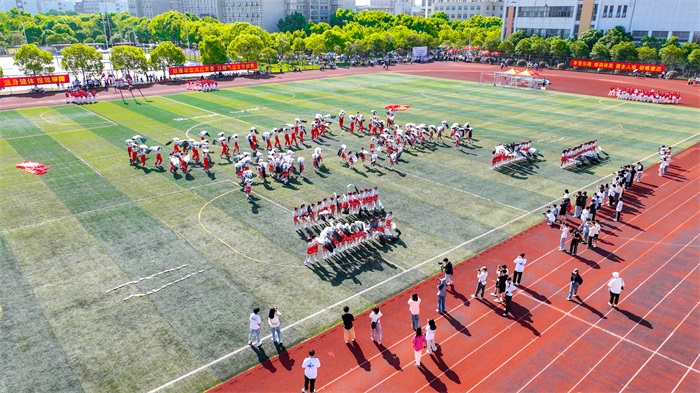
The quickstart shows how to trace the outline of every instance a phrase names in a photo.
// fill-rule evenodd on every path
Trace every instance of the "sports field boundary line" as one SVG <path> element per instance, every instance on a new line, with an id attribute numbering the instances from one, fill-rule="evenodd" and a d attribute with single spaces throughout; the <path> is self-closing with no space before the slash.
<path id="1" fill-rule="evenodd" d="M 654 310 L 682 284 L 683 284 L 690 275 L 696 272 L 699 267 L 700 269 L 700 263 L 695 268 L 689 271 L 683 279 L 678 281 L 676 285 L 669 291 L 638 321 L 633 325 L 623 337 L 626 338 L 636 327 L 640 325 L 641 320 L 645 320 Z M 588 372 L 567 392 L 572 391 L 616 348 L 624 340 L 619 340 L 616 344 L 611 347 L 606 354 L 601 357 L 596 364 L 589 368 Z M 634 290 L 630 292 L 630 295 L 643 285 L 653 276 L 670 262 L 685 249 L 685 247 L 679 250 L 654 272 L 650 275 L 638 286 Z M 588 332 L 585 332 L 577 338 L 574 342 L 583 337 Z M 692 239 L 689 243 L 700 237 L 700 233 Z M 561 356 L 566 349 L 558 355 Z M 691 217 L 697 217 L 697 214 Z M 613 312 L 612 308 L 609 312 Z M 622 269 L 623 272 L 626 269 Z"/>
<path id="2" fill-rule="evenodd" d="M 346 298 L 309 315 L 284 327 L 281 331 L 286 331 L 334 308 L 379 287 L 427 264 L 434 260 L 461 248 L 470 243 L 501 229 L 530 215 L 559 200 L 558 198 L 538 207 L 484 233 L 466 241 L 446 251 L 424 261 L 408 269 L 375 284 Z M 239 348 L 201 366 L 168 382 L 148 391 L 148 393 L 154 393 L 158 392 L 211 367 L 249 348 L 249 346 L 245 346 Z M 613 176 L 607 175 L 573 191 L 582 190 Z M 669 146 L 675 146 L 688 140 L 698 136 L 700 133 L 696 134 L 675 143 Z M 657 156 L 659 153 L 654 153 L 638 161 L 645 161 L 652 157 Z M 679 154 L 687 151 L 693 147 L 685 150 Z M 271 334 L 264 337 L 271 337 Z M 515 234 L 508 237 L 515 236 Z"/>
<path id="3" fill-rule="evenodd" d="M 672 392 L 676 392 L 676 391 L 680 385 L 685 379 L 689 373 L 690 371 L 690 369 L 688 369 L 673 389 Z M 698 354 L 698 355 L 693 362 L 693 365 L 697 363 L 700 358 L 700 354 Z"/>
<path id="4" fill-rule="evenodd" d="M 692 315 L 700 303 L 696 302 L 695 306 L 690 310 L 682 320 L 674 329 L 668 336 L 651 355 L 637 371 L 620 390 L 620 392 L 624 391 L 627 387 L 635 378 L 642 370 L 656 355 L 666 357 L 658 353 L 659 351 L 666 343 L 675 333 L 681 325 L 685 322 L 688 317 Z M 687 367 L 686 371 L 692 370 L 696 372 L 700 372 L 693 368 L 691 363 L 691 366 Z M 697 270 L 698 266 L 693 270 Z M 626 339 L 623 336 L 622 339 Z"/>
<path id="5" fill-rule="evenodd" d="M 39 134 L 26 135 L 4 138 L 0 138 L 0 140 L 6 141 L 11 140 L 31 138 L 38 137 L 42 137 L 48 135 L 54 135 L 70 133 L 85 131 L 89 131 L 97 129 L 107 128 L 112 127 L 116 127 L 113 125 L 103 125 L 101 126 L 87 127 L 68 130 L 52 132 L 47 132 L 42 127 L 42 131 L 45 133 Z"/>
<path id="6" fill-rule="evenodd" d="M 490 342 L 495 339 L 502 333 L 509 329 L 515 324 L 527 316 L 532 315 L 532 311 L 540 307 L 541 303 L 536 306 L 525 314 L 516 319 L 515 319 L 498 333 L 491 336 L 492 337 L 484 342 L 478 347 L 458 361 L 451 366 L 452 367 L 458 364 L 486 345 Z M 652 207 L 660 203 L 679 192 L 683 189 L 689 185 L 687 184 L 680 189 L 675 191 L 670 195 L 653 205 Z M 538 278 L 532 285 L 536 284 L 555 272 L 555 270 L 553 270 L 548 273 Z M 369 391 L 375 388 L 381 384 L 385 381 L 397 374 L 393 373 L 369 389 L 367 390 Z M 435 376 L 435 378 L 419 389 L 419 391 L 425 387 L 444 374 L 446 373 L 443 372 Z M 621 246 L 610 252 L 601 259 L 607 258 L 607 256 L 612 254 L 627 244 L 627 242 Z M 472 387 L 472 389 L 498 370 L 501 366 L 488 375 L 478 383 Z M 679 205 L 671 211 L 667 213 L 664 217 L 668 216 L 673 212 L 681 207 L 683 205 Z M 555 324 L 564 318 L 562 317 L 551 326 L 541 333 L 540 336 L 542 335 Z M 460 331 L 453 333 L 453 334 L 443 341 L 444 342 L 457 335 Z M 530 344 L 528 344 L 520 350 L 513 357 L 524 350 Z M 523 291 L 518 291 L 515 295 L 516 296 L 522 295 Z M 557 249 L 559 248 L 555 247 L 547 253 L 547 255 Z M 587 272 L 593 269 L 593 267 L 591 267 L 585 271 Z M 410 362 L 404 367 L 402 369 L 409 366 L 412 363 Z M 641 214 L 633 217 L 635 218 L 641 216 Z M 640 235 L 645 232 L 641 232 L 636 236 Z M 560 288 L 555 294 L 562 290 Z M 472 325 L 470 323 L 467 327 Z M 491 314 L 488 311 L 487 314 Z M 534 339 L 531 343 L 535 341 Z"/>
<path id="7" fill-rule="evenodd" d="M 112 120 L 94 111 L 88 109 L 83 105 L 78 105 L 77 107 L 82 109 L 87 112 L 91 114 L 101 118 L 112 124 L 114 126 L 118 126 L 119 124 Z"/>

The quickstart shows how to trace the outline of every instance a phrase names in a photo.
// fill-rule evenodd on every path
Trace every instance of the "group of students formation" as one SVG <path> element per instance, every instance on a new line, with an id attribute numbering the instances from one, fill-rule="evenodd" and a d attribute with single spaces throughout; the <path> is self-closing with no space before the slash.
<path id="1" fill-rule="evenodd" d="M 561 162 L 560 167 L 563 169 L 574 165 L 579 166 L 584 164 L 584 159 L 595 160 L 599 157 L 599 152 L 603 152 L 603 149 L 598 145 L 597 140 L 593 140 L 581 144 L 575 147 L 569 148 L 562 151 Z"/>
<path id="2" fill-rule="evenodd" d="M 97 102 L 97 98 L 98 94 L 96 90 L 85 90 L 78 88 L 69 89 L 65 92 L 66 104 L 70 104 L 72 103 L 80 105 L 87 104 L 92 104 Z"/>
<path id="3" fill-rule="evenodd" d="M 202 78 L 194 81 L 186 81 L 186 90 L 191 91 L 199 91 L 208 92 L 215 91 L 219 90 L 218 82 L 212 79 L 206 79 Z"/>
<path id="4" fill-rule="evenodd" d="M 619 99 L 651 103 L 660 104 L 679 104 L 682 95 L 678 92 L 662 92 L 651 89 L 650 90 L 631 87 L 627 87 L 611 86 L 608 96 L 615 97 Z"/>
<path id="5" fill-rule="evenodd" d="M 531 141 L 526 141 L 526 142 L 506 144 L 496 145 L 495 149 L 492 152 L 491 170 L 496 169 L 502 166 L 523 160 L 529 160 L 532 158 L 539 156 L 543 156 L 539 151 L 531 146 Z"/>

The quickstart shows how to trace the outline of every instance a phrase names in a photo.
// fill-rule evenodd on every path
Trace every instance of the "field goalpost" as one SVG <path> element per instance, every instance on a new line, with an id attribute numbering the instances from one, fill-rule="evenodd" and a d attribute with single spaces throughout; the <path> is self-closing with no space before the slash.
<path id="1" fill-rule="evenodd" d="M 492 84 L 494 79 L 494 72 L 484 71 L 480 71 L 479 83 L 480 85 L 485 83 L 488 84 Z"/>

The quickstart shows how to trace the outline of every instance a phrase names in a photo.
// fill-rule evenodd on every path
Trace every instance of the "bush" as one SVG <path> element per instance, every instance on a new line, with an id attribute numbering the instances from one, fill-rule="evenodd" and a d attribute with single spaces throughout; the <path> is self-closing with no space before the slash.
<path id="1" fill-rule="evenodd" d="M 565 63 L 558 63 L 557 65 L 557 69 L 559 70 L 563 70 L 567 69 L 567 64 Z"/>
<path id="2" fill-rule="evenodd" d="M 517 62 L 517 66 L 521 67 L 525 67 L 527 65 L 527 61 L 524 59 L 519 59 Z"/>
<path id="3" fill-rule="evenodd" d="M 678 77 L 679 73 L 677 70 L 673 70 L 668 72 L 667 71 L 666 78 L 669 79 L 673 79 L 677 77 Z"/>
<path id="4" fill-rule="evenodd" d="M 472 61 L 476 63 L 480 63 L 482 59 L 481 58 L 480 56 L 475 56 Z"/>
<path id="5" fill-rule="evenodd" d="M 512 66 L 515 62 L 516 61 L 512 58 L 508 58 L 506 59 L 506 63 L 508 66 Z"/>
<path id="6" fill-rule="evenodd" d="M 620 75 L 621 73 L 621 71 L 616 69 L 616 70 L 613 71 L 613 74 L 616 75 Z"/>

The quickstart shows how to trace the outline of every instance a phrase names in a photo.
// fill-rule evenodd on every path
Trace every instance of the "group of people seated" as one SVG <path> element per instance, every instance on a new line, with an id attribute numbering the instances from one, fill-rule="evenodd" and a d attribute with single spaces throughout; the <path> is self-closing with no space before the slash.
<path id="1" fill-rule="evenodd" d="M 596 160 L 598 157 L 598 153 L 604 151 L 598 145 L 596 140 L 592 140 L 571 148 L 563 150 L 562 154 L 560 168 L 566 168 L 574 165 L 578 166 L 585 165 L 584 158 L 591 160 Z"/>
<path id="2" fill-rule="evenodd" d="M 202 79 L 204 78 L 193 81 L 186 81 L 186 90 L 199 91 L 208 92 L 218 90 L 218 83 L 212 79 Z"/>
<path id="3" fill-rule="evenodd" d="M 495 169 L 501 166 L 524 159 L 531 160 L 529 159 L 535 156 L 543 156 L 538 150 L 531 147 L 531 141 L 526 141 L 526 142 L 496 145 L 495 150 L 492 151 L 492 162 L 491 169 Z"/>
<path id="4" fill-rule="evenodd" d="M 680 102 L 681 96 L 679 92 L 661 92 L 659 91 L 642 89 L 631 87 L 620 87 L 612 86 L 609 92 L 608 96 L 620 99 L 627 100 L 660 104 L 677 104 Z"/>

